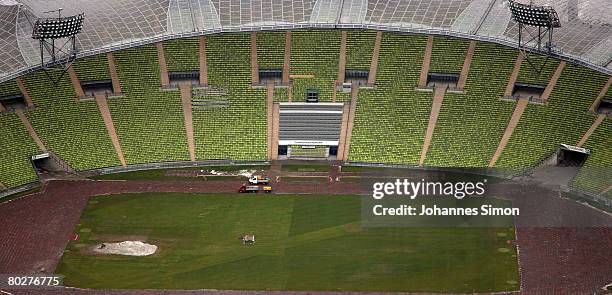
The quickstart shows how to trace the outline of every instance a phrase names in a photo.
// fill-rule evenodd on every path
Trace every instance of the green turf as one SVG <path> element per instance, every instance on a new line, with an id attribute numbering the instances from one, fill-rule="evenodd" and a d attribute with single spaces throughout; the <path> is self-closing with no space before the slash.
<path id="1" fill-rule="evenodd" d="M 518 289 L 517 285 L 507 281 L 519 281 L 515 249 L 511 247 L 507 253 L 498 248 L 507 248 L 506 239 L 514 239 L 514 230 L 510 228 L 364 228 L 360 226 L 360 198 L 355 196 L 316 196 L 213 194 L 159 194 L 130 194 L 93 197 L 89 202 L 75 231 L 81 234 L 80 239 L 69 244 L 55 273 L 66 275 L 65 284 L 69 286 L 96 288 L 217 289 L 290 290 L 409 291 L 452 292 L 487 292 Z M 160 246 L 159 252 L 150 257 L 96 256 L 87 253 L 87 247 L 102 242 L 126 240 L 130 235 L 145 236 L 147 242 Z M 246 246 L 237 238 L 248 233 L 255 233 L 257 241 L 253 246 Z"/>

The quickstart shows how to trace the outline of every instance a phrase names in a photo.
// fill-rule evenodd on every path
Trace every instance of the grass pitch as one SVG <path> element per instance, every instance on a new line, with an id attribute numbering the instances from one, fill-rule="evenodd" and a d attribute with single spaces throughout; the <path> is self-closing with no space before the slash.
<path id="1" fill-rule="evenodd" d="M 66 275 L 65 284 L 69 286 L 94 288 L 225 289 L 342 291 L 483 292 L 515 290 L 519 289 L 516 251 L 505 242 L 514 238 L 514 228 L 362 228 L 360 224 L 360 199 L 356 196 L 318 196 L 156 193 L 152 194 L 130 194 L 94 197 L 90 199 L 76 230 L 80 235 L 80 240 L 70 242 L 55 273 Z M 160 246 L 157 253 L 147 257 L 106 256 L 93 254 L 86 250 L 89 246 L 104 242 L 129 240 L 134 238 L 145 238 L 148 243 Z M 252 233 L 256 235 L 256 244 L 248 246 L 242 244 L 238 237 Z"/>

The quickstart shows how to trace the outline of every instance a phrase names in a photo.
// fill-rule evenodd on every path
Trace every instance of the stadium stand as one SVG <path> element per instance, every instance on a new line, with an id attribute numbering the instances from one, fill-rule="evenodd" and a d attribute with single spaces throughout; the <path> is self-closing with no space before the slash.
<path id="1" fill-rule="evenodd" d="M 152 45 L 137 48 L 133 48 L 115 53 L 114 56 L 119 77 L 125 97 L 109 100 L 108 103 L 127 163 L 130 164 L 169 161 L 189 160 L 186 135 L 179 91 L 160 91 L 160 78 L 156 47 Z"/>
<path id="2" fill-rule="evenodd" d="M 2 169 L 0 169 L 0 182 L 9 188 L 25 184 L 36 180 L 36 175 L 33 169 L 30 161 L 30 157 L 39 151 L 36 145 L 30 137 L 25 127 L 14 113 L 8 113 L 4 114 L 0 114 L 0 132 L 3 136 L 0 136 L 0 162 L 2 165 Z"/>
<path id="3" fill-rule="evenodd" d="M 110 74 L 108 68 L 108 62 L 105 54 L 101 54 L 97 55 L 80 59 L 73 64 L 73 67 L 78 77 L 81 82 L 85 81 L 100 80 L 111 80 Z"/>
<path id="4" fill-rule="evenodd" d="M 249 160 L 261 160 L 266 159 L 266 89 L 253 89 L 250 84 L 251 79 L 250 64 L 250 37 L 249 33 L 215 35 L 207 37 L 206 51 L 208 62 L 209 86 L 227 90 L 229 106 L 200 109 L 193 109 L 193 119 L 196 148 L 196 156 L 197 160 L 222 159 Z"/>
<path id="5" fill-rule="evenodd" d="M 292 31 L 292 42 L 290 72 L 291 75 L 314 75 L 314 78 L 306 78 L 292 79 L 293 89 L 293 102 L 305 101 L 306 94 L 308 89 L 313 88 L 319 89 L 320 93 L 319 101 L 331 101 L 337 75 L 341 37 L 339 31 L 324 30 L 320 31 L 306 30 Z"/>
<path id="6" fill-rule="evenodd" d="M 0 84 L 0 97 L 8 96 L 17 94 L 21 94 L 20 90 L 16 81 L 12 80 L 7 82 Z"/>
<path id="7" fill-rule="evenodd" d="M 432 93 L 416 91 L 427 36 L 384 32 L 382 42 L 375 89 L 360 89 L 349 155 L 351 161 L 411 164 L 418 163 L 431 107 Z M 212 95 L 191 99 L 215 102 L 193 110 L 193 121 L 197 160 L 223 159 L 244 160 L 261 160 L 266 158 L 266 90 L 251 88 L 249 33 L 208 35 L 206 49 L 210 89 L 204 91 Z M 516 103 L 501 100 L 518 51 L 500 45 L 477 42 L 464 93 L 446 93 L 425 162 L 425 166 L 446 167 L 486 167 L 500 141 Z M 107 100 L 127 164 L 190 160 L 179 90 L 161 91 L 156 45 L 147 45 L 113 53 L 124 96 Z M 596 115 L 586 112 L 609 77 L 593 70 L 567 63 L 546 105 L 529 104 L 495 167 L 513 173 L 520 173 L 534 166 L 554 152 L 560 143 L 575 144 L 593 123 Z M 46 146 L 76 170 L 83 170 L 120 165 L 95 101 L 78 101 L 67 74 L 54 86 L 42 71 L 21 77 L 36 107 L 25 111 L 26 116 Z M 292 101 L 303 101 L 307 88 L 319 88 L 321 101 L 330 101 L 337 75 L 341 31 L 323 30 L 300 30 L 292 32 L 291 75 L 312 75 L 316 78 L 293 78 Z M 38 149 L 15 114 L 1 114 L 0 129 L 11 129 L 20 134 L 15 141 L 18 148 L 7 148 L 0 161 L 10 171 L 0 175 L 0 182 L 9 187 L 32 181 L 35 176 L 27 160 L 11 160 L 30 156 Z M 430 71 L 460 73 L 469 41 L 435 36 Z M 348 30 L 346 69 L 369 70 L 376 35 L 376 31 Z M 164 41 L 165 55 L 170 71 L 199 70 L 198 38 Z M 285 32 L 258 32 L 258 60 L 261 68 L 282 68 Z M 610 121 L 607 117 L 583 146 L 593 151 L 584 167 L 609 166 L 609 147 Z M 103 54 L 77 60 L 73 67 L 80 81 L 110 79 L 107 56 Z M 549 60 L 539 76 L 523 61 L 518 81 L 546 85 L 559 64 L 558 60 Z M 574 181 L 573 186 L 594 193 L 603 191 L 608 183 L 599 180 L 607 177 L 588 176 L 586 168 Z M 0 96 L 20 93 L 17 83 L 13 80 L 0 84 Z M 274 89 L 274 102 L 288 101 L 290 89 L 279 87 Z M 337 91 L 337 101 L 348 101 L 351 94 Z M 20 174 L 14 181 L 6 180 L 7 175 Z M 542 63 L 545 58 L 540 56 L 536 62 Z M 57 78 L 59 71 L 50 71 Z"/>
<path id="8" fill-rule="evenodd" d="M 24 82 L 37 108 L 26 111 L 27 117 L 38 134 L 47 147 L 61 158 L 71 167 L 76 170 L 83 170 L 102 167 L 118 166 L 119 162 L 104 126 L 102 118 L 94 101 L 88 101 L 78 102 L 69 78 L 65 74 L 56 86 L 52 84 L 44 72 L 38 72 L 24 77 Z M 61 74 L 56 70 L 48 72 L 52 76 L 57 77 Z"/>
<path id="9" fill-rule="evenodd" d="M 424 36 L 390 34 L 385 33 L 381 44 L 379 65 L 377 77 L 377 86 L 376 90 L 360 89 L 353 132 L 350 144 L 349 160 L 356 161 L 417 164 L 419 160 L 423 138 L 427 127 L 431 106 L 432 94 L 428 92 L 421 92 L 415 91 L 420 71 L 426 39 Z"/>
<path id="10" fill-rule="evenodd" d="M 285 38 L 285 32 L 261 32 L 257 34 L 257 51 L 259 67 L 261 69 L 282 69 L 283 65 Z"/>
<path id="11" fill-rule="evenodd" d="M 594 194 L 599 194 L 603 192 L 612 185 L 612 148 L 612 137 L 609 136 L 612 134 L 612 120 L 606 118 L 586 142 L 583 147 L 587 148 L 592 152 L 578 175 L 572 183 L 572 186 L 581 190 Z M 612 200 L 612 190 L 607 192 L 604 196 Z"/>
<path id="12" fill-rule="evenodd" d="M 433 45 L 429 71 L 431 72 L 444 73 L 451 73 L 460 74 L 463 63 L 469 44 L 469 41 L 445 37 L 435 37 Z"/>
<path id="13" fill-rule="evenodd" d="M 517 52 L 508 48 L 490 43 L 478 43 L 475 50 L 464 93 L 446 93 L 427 157 L 425 162 L 425 166 L 456 167 L 485 167 L 496 149 L 514 109 L 514 103 L 498 99 L 503 95 L 508 77 L 511 73 Z M 438 69 L 444 69 L 439 55 L 444 55 L 445 51 L 436 49 L 434 44 L 432 63 Z M 456 40 L 452 41 L 448 40 L 445 45 L 449 47 L 461 47 L 467 45 L 467 41 Z M 461 66 L 459 61 L 453 64 L 454 70 Z"/>
<path id="14" fill-rule="evenodd" d="M 198 38 L 186 38 L 184 39 L 178 39 L 167 41 L 163 43 L 168 71 L 191 71 L 199 69 L 199 53 L 198 55 L 199 42 Z"/>
<path id="15" fill-rule="evenodd" d="M 369 70 L 373 50 L 376 36 L 376 31 L 366 30 L 350 30 L 347 35 L 346 69 L 355 70 Z"/>
<path id="16" fill-rule="evenodd" d="M 521 83 L 533 84 L 546 86 L 556 69 L 559 63 L 559 61 L 551 57 L 547 58 L 546 56 L 536 55 L 532 55 L 529 57 L 529 61 L 523 60 L 517 81 Z M 540 73 L 539 71 L 535 69 L 540 69 Z"/>
<path id="17" fill-rule="evenodd" d="M 495 167 L 505 169 L 512 173 L 520 172 L 536 165 L 555 151 L 559 144 L 575 144 L 592 124 L 595 115 L 587 112 L 590 106 L 607 79 L 606 75 L 587 68 L 567 64 L 562 74 L 546 105 L 529 104 L 505 149 Z"/>

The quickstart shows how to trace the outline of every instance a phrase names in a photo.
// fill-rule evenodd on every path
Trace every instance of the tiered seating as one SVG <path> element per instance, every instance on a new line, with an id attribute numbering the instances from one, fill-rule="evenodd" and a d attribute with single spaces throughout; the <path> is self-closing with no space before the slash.
<path id="1" fill-rule="evenodd" d="M 432 55 L 430 62 L 430 72 L 447 73 L 454 73 L 459 74 L 461 71 L 469 43 L 469 41 L 454 38 L 444 37 L 435 37 L 433 42 Z"/>
<path id="2" fill-rule="evenodd" d="M 257 34 L 257 50 L 259 69 L 282 69 L 284 61 L 285 37 L 285 32 L 261 32 Z"/>
<path id="3" fill-rule="evenodd" d="M 293 79 L 293 95 L 294 101 L 304 101 L 308 88 L 317 88 L 321 91 L 319 101 L 331 101 L 334 85 L 334 81 L 337 79 L 340 44 L 341 40 L 340 31 L 322 30 L 318 31 L 306 30 L 292 31 L 292 41 L 290 73 L 299 75 L 310 74 L 315 75 L 315 78 L 309 79 Z"/>
<path id="4" fill-rule="evenodd" d="M 560 61 L 552 58 L 547 58 L 543 56 L 537 55 L 529 55 L 529 62 L 525 59 L 523 60 L 517 81 L 518 82 L 530 84 L 536 84 L 546 86 L 556 69 Z M 542 68 L 540 74 L 530 65 L 530 61 L 537 69 Z"/>
<path id="5" fill-rule="evenodd" d="M 28 118 L 46 146 L 62 158 L 74 169 L 81 170 L 119 165 L 119 161 L 114 150 L 98 108 L 94 101 L 77 102 L 76 96 L 68 76 L 64 75 L 57 85 L 53 85 L 48 79 L 45 73 L 38 72 L 25 77 L 24 81 L 31 97 L 37 108 L 26 112 Z M 54 71 L 49 74 L 56 77 L 61 73 Z"/>
<path id="6" fill-rule="evenodd" d="M 293 158 L 326 158 L 327 148 L 322 146 L 318 146 L 314 148 L 303 148 L 300 146 L 291 146 L 291 153 L 290 157 Z"/>
<path id="7" fill-rule="evenodd" d="M 274 102 L 287 102 L 288 100 L 288 88 L 282 87 L 278 87 L 274 89 Z"/>
<path id="8" fill-rule="evenodd" d="M 36 175 L 30 162 L 30 157 L 38 152 L 38 148 L 29 135 L 26 129 L 17 116 L 13 113 L 0 114 L 0 164 L 2 168 L 0 170 L 0 182 L 9 188 L 25 184 L 36 180 Z"/>
<path id="9" fill-rule="evenodd" d="M 505 168 L 514 171 L 522 171 L 537 164 L 555 151 L 559 144 L 575 144 L 591 125 L 595 117 L 587 111 L 608 78 L 607 76 L 590 69 L 568 64 L 565 68 L 550 96 L 548 106 L 529 104 L 503 153 L 497 163 L 496 167 Z"/>
<path id="10" fill-rule="evenodd" d="M 599 194 L 612 185 L 612 123 L 611 119 L 605 119 L 602 123 L 585 143 L 584 147 L 591 150 L 591 154 L 584 165 L 579 174 L 575 179 L 571 186 L 584 191 L 595 194 Z M 604 195 L 608 198 L 612 199 L 612 189 Z"/>
<path id="11" fill-rule="evenodd" d="M 377 79 L 377 88 L 373 90 L 360 90 L 352 138 L 350 145 L 349 160 L 354 161 L 384 162 L 399 163 L 418 163 L 424 136 L 428 123 L 432 97 L 432 93 L 415 91 L 420 71 L 426 40 L 424 36 L 402 35 L 385 33 L 382 40 Z"/>
<path id="12" fill-rule="evenodd" d="M 199 70 L 199 38 L 186 38 L 184 39 L 178 39 L 164 42 L 163 44 L 168 71 L 194 71 Z"/>
<path id="13" fill-rule="evenodd" d="M 209 83 L 212 87 L 227 89 L 228 93 L 229 106 L 224 108 L 197 110 L 193 111 L 193 120 L 196 149 L 196 156 L 198 160 L 213 159 L 260 160 L 266 158 L 266 132 L 267 128 L 266 95 L 266 89 L 252 89 L 250 83 L 250 36 L 247 32 L 238 34 L 226 34 L 207 37 L 207 52 Z"/>
<path id="14" fill-rule="evenodd" d="M 13 80 L 0 84 L 0 97 L 8 96 L 17 94 L 21 94 L 21 93 L 15 80 Z"/>
<path id="15" fill-rule="evenodd" d="M 425 165 L 431 166 L 456 167 L 486 167 L 497 147 L 515 107 L 515 103 L 498 100 L 503 94 L 517 54 L 515 50 L 489 43 L 478 43 L 475 50 L 464 93 L 460 94 L 446 92 L 426 160 Z M 438 60 L 438 54 L 444 54 L 444 52 L 433 50 L 432 60 Z M 459 44 L 464 41 L 454 41 Z"/>
<path id="16" fill-rule="evenodd" d="M 376 37 L 376 31 L 366 30 L 357 30 L 353 31 L 348 31 L 347 36 L 346 59 L 346 69 L 357 70 L 369 70 Z"/>
<path id="17" fill-rule="evenodd" d="M 188 160 L 189 156 L 180 95 L 179 91 L 160 91 L 160 74 L 156 46 L 150 45 L 141 47 L 129 49 L 115 53 L 114 56 L 119 77 L 125 97 L 109 100 L 108 102 L 114 123 L 126 160 L 129 164 L 153 162 Z"/>
<path id="18" fill-rule="evenodd" d="M 108 62 L 105 54 L 97 55 L 77 60 L 73 65 L 73 67 L 80 81 L 105 80 L 111 80 L 110 74 L 108 68 Z"/>

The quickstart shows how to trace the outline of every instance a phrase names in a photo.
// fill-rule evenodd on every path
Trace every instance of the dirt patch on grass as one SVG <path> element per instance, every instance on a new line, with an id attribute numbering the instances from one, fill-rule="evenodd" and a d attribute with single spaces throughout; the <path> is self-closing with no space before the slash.
<path id="1" fill-rule="evenodd" d="M 139 241 L 122 241 L 124 242 L 112 243 L 104 243 L 98 244 L 92 247 L 91 250 L 92 251 L 99 254 L 109 254 L 131 256 L 147 256 L 152 255 L 156 253 L 158 248 L 156 245 L 153 245 Z"/>

